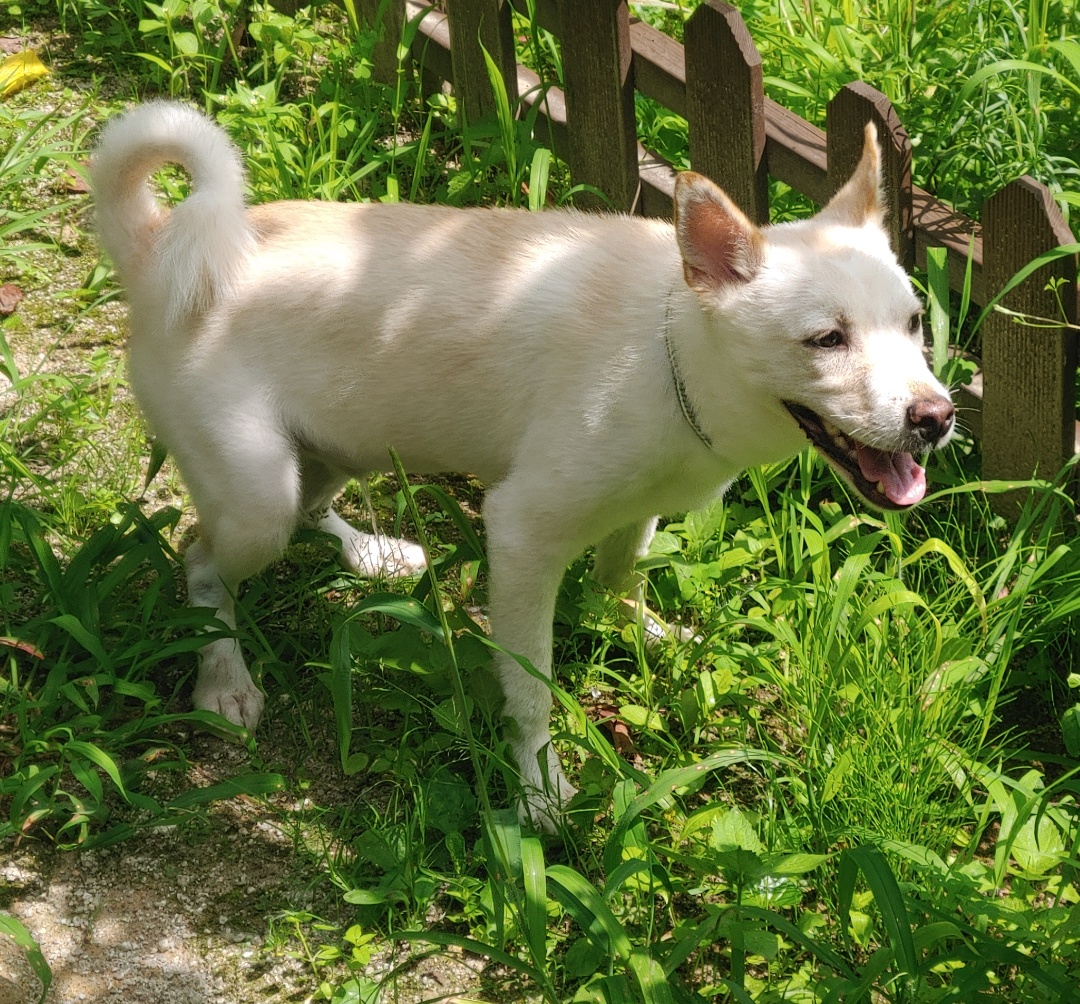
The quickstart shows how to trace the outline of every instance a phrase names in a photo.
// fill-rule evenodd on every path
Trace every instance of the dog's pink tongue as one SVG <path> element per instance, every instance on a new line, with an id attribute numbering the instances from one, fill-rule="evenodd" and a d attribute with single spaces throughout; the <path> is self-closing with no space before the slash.
<path id="1" fill-rule="evenodd" d="M 914 459 L 911 454 L 904 452 L 889 453 L 861 444 L 857 449 L 857 457 L 862 474 L 872 484 L 880 483 L 887 498 L 895 504 L 907 506 L 917 503 L 925 496 L 926 490 L 925 470 Z"/>

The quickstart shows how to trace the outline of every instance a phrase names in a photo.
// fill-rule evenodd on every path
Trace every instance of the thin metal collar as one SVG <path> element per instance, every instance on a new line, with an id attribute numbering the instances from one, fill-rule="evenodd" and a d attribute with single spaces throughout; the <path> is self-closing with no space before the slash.
<path id="1" fill-rule="evenodd" d="M 663 338 L 678 402 L 684 418 L 699 440 L 709 449 L 713 448 L 712 440 L 701 427 L 694 408 L 688 396 L 685 384 L 677 363 L 670 335 L 674 296 L 672 290 L 667 294 Z"/>

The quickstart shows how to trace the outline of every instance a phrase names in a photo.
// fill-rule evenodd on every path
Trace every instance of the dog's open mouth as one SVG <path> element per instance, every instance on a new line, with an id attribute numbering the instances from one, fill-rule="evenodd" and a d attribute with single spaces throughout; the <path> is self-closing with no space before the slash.
<path id="1" fill-rule="evenodd" d="M 908 508 L 922 500 L 926 492 L 925 469 L 917 463 L 911 454 L 903 451 L 889 452 L 869 446 L 846 434 L 808 408 L 785 401 L 785 406 L 820 453 L 871 504 L 881 509 L 900 510 Z"/>

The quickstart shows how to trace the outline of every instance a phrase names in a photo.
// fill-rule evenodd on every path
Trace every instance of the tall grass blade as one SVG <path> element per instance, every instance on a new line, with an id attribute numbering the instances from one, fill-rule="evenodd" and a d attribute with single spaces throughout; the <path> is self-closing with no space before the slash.
<path id="1" fill-rule="evenodd" d="M 826 638 L 836 641 L 840 635 L 840 622 L 846 610 L 848 602 L 860 580 L 874 550 L 883 537 L 882 533 L 874 533 L 859 538 L 837 575 L 835 591 L 831 599 L 831 611 Z"/>
<path id="2" fill-rule="evenodd" d="M 934 553 L 942 555 L 953 572 L 971 595 L 985 631 L 987 627 L 987 604 L 985 596 L 974 576 L 954 549 L 938 538 L 930 538 L 925 541 L 913 552 L 902 560 L 902 566 L 913 564 L 927 554 Z"/>
<path id="3" fill-rule="evenodd" d="M 362 755 L 351 755 L 351 744 L 353 708 L 352 675 L 353 669 L 349 623 L 337 627 L 333 634 L 330 647 L 330 689 L 337 736 L 340 762 L 343 773 L 348 776 L 362 769 L 367 764 L 367 758 Z"/>
<path id="4" fill-rule="evenodd" d="M 360 26 L 356 7 L 355 0 L 339 0 L 346 13 L 350 29 L 354 38 L 359 34 Z M 385 10 L 385 3 L 383 7 Z"/>
<path id="5" fill-rule="evenodd" d="M 543 850 L 539 839 L 533 836 L 522 836 L 521 841 L 521 859 L 525 896 L 524 920 L 526 936 L 534 965 L 543 966 L 546 956 L 547 914 L 547 889 Z"/>
<path id="6" fill-rule="evenodd" d="M 723 986 L 732 997 L 739 1004 L 754 1004 L 754 1000 L 747 991 L 730 979 L 723 978 L 719 980 L 719 985 Z"/>
<path id="7" fill-rule="evenodd" d="M 450 637 L 449 629 L 444 617 L 438 617 L 413 597 L 386 593 L 377 593 L 365 598 L 353 610 L 354 615 L 366 613 L 382 613 L 402 622 L 419 628 L 431 634 L 436 638 L 445 641 Z"/>
<path id="8" fill-rule="evenodd" d="M 975 239 L 973 235 L 970 239 L 966 258 L 964 280 L 961 292 L 961 299 L 956 320 L 956 328 L 958 332 L 967 319 L 971 303 L 972 282 L 973 272 Z"/>
<path id="9" fill-rule="evenodd" d="M 602 951 L 617 958 L 624 965 L 629 961 L 632 951 L 632 946 L 626 931 L 616 918 L 595 887 L 576 871 L 566 865 L 552 865 L 547 868 L 547 875 L 553 886 L 552 892 L 593 944 Z"/>
<path id="10" fill-rule="evenodd" d="M 999 293 L 994 296 L 985 306 L 975 322 L 974 329 L 978 330 L 987 317 L 997 306 L 1005 296 L 1035 272 L 1044 266 L 1058 260 L 1080 254 L 1080 243 L 1073 243 L 1060 246 L 1045 253 L 1032 260 L 1008 280 Z"/>
<path id="11" fill-rule="evenodd" d="M 485 958 L 527 977 L 541 987 L 549 983 L 544 974 L 535 967 L 489 944 L 467 937 L 445 932 L 409 930 L 389 933 L 388 938 L 395 941 L 426 942 L 432 944 L 455 947 Z"/>
<path id="12" fill-rule="evenodd" d="M 389 453 L 399 483 L 404 489 L 403 496 L 425 558 L 427 572 L 435 604 L 440 635 L 449 657 L 453 694 L 476 781 L 476 788 L 481 806 L 485 838 L 496 860 L 497 870 L 491 875 L 492 885 L 497 884 L 498 873 L 507 876 L 513 874 L 511 849 L 506 827 L 500 825 L 492 808 L 479 748 L 473 733 L 465 689 L 435 567 L 431 559 L 431 551 L 425 525 L 417 505 L 414 492 L 410 490 L 406 472 L 396 451 L 390 446 Z M 514 968 L 526 973 L 535 980 L 548 1000 L 556 1000 L 553 987 L 544 970 L 526 966 L 515 959 Z M 494 892 L 500 947 L 504 938 L 502 928 L 503 907 L 498 901 L 505 893 L 501 885 Z M 511 958 L 499 947 L 486 946 L 481 953 L 495 959 L 495 951 L 503 960 Z M 517 905 L 511 900 L 507 900 L 512 907 Z"/>
<path id="13" fill-rule="evenodd" d="M 144 480 L 143 487 L 144 491 L 148 488 L 160 470 L 168 456 L 168 452 L 167 448 L 161 440 L 155 437 L 151 442 L 151 449 L 146 476 Z"/>
<path id="14" fill-rule="evenodd" d="M 1080 96 L 1080 84 L 1074 83 L 1053 67 L 1020 59 L 1002 59 L 982 68 L 969 78 L 960 92 L 957 99 L 959 103 L 965 102 L 977 88 L 992 77 L 1014 72 L 1022 72 L 1034 75 L 1046 75 Z"/>
<path id="15" fill-rule="evenodd" d="M 673 1004 L 673 999 L 666 975 L 661 965 L 643 949 L 634 949 L 628 961 L 628 966 L 636 981 L 644 1004 Z"/>
<path id="16" fill-rule="evenodd" d="M 778 913 L 763 908 L 744 905 L 734 908 L 739 914 L 764 922 L 778 930 L 794 943 L 799 945 L 811 953 L 836 973 L 841 973 L 847 980 L 854 980 L 857 975 L 845 959 L 823 942 L 802 931 L 799 927 Z M 843 926 L 845 941 L 848 923 L 843 921 Z M 841 892 L 841 903 L 845 901 Z"/>
<path id="17" fill-rule="evenodd" d="M 740 747 L 718 752 L 690 766 L 671 769 L 661 773 L 648 789 L 632 801 L 613 828 L 604 848 L 604 868 L 610 875 L 621 864 L 622 837 L 642 812 L 691 783 L 700 781 L 702 777 L 718 769 L 748 762 L 767 762 L 783 764 L 792 769 L 798 769 L 795 762 L 778 754 L 769 753 L 765 751 Z"/>
<path id="18" fill-rule="evenodd" d="M 426 494 L 438 502 L 439 506 L 449 518 L 472 552 L 470 556 L 474 558 L 484 558 L 484 548 L 479 536 L 476 531 L 474 524 L 464 512 L 458 502 L 442 486 L 431 484 L 425 484 L 416 486 L 409 486 L 408 490 L 413 492 Z"/>
<path id="19" fill-rule="evenodd" d="M 536 211 L 543 209 L 546 203 L 550 169 L 552 154 L 546 147 L 539 147 L 535 150 L 530 167 L 528 187 L 529 210 Z"/>
<path id="20" fill-rule="evenodd" d="M 10 937 L 22 950 L 27 960 L 41 984 L 41 992 L 38 998 L 38 1004 L 44 1004 L 52 983 L 52 971 L 44 957 L 37 942 L 25 927 L 17 918 L 5 913 L 0 913 L 0 934 Z"/>
<path id="21" fill-rule="evenodd" d="M 65 751 L 81 756 L 99 766 L 108 776 L 124 799 L 130 803 L 131 799 L 122 780 L 119 769 L 114 759 L 107 753 L 91 743 L 80 740 L 70 740 L 65 745 Z"/>
<path id="22" fill-rule="evenodd" d="M 927 255 L 928 291 L 930 306 L 930 323 L 932 339 L 932 366 L 934 374 L 941 377 L 948 361 L 949 341 L 949 282 L 947 252 L 946 248 L 928 248 Z"/>
<path id="23" fill-rule="evenodd" d="M 259 796 L 279 791 L 289 786 L 283 775 L 275 773 L 253 773 L 233 778 L 202 788 L 195 788 L 183 793 L 170 801 L 167 807 L 187 809 L 213 801 L 229 799 L 240 795 Z"/>
<path id="24" fill-rule="evenodd" d="M 509 177 L 512 186 L 511 196 L 516 199 L 519 176 L 518 153 L 514 124 L 514 119 L 506 84 L 498 67 L 488 51 L 481 41 L 480 46 L 482 51 L 489 80 L 495 100 L 498 125 Z"/>
<path id="25" fill-rule="evenodd" d="M 101 668 L 113 674 L 114 670 L 112 661 L 106 653 L 99 639 L 89 632 L 73 614 L 63 614 L 52 619 L 51 622 L 61 628 L 79 643 L 98 663 Z"/>
<path id="26" fill-rule="evenodd" d="M 912 935 L 911 924 L 898 884 L 883 854 L 873 846 L 862 846 L 849 849 L 841 855 L 839 869 L 841 922 L 845 935 L 850 924 L 850 908 L 855 886 L 856 870 L 861 871 L 873 895 L 902 975 L 913 978 L 918 972 L 918 959 Z"/>

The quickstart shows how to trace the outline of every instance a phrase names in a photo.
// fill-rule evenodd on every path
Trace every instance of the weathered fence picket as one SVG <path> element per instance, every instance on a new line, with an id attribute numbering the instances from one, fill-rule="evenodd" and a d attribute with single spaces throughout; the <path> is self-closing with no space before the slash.
<path id="1" fill-rule="evenodd" d="M 988 317 L 983 329 L 982 361 L 985 404 L 982 417 L 983 467 L 985 477 L 1012 480 L 1037 475 L 1051 479 L 1078 447 L 1075 416 L 1076 332 L 1051 322 L 1060 319 L 1062 305 L 1070 323 L 1076 323 L 1076 261 L 1061 259 L 1043 267 L 1003 298 L 1005 308 L 1052 320 L 1048 327 L 1027 327 L 998 312 Z M 983 205 L 984 263 L 988 290 L 999 291 L 1016 272 L 1030 261 L 1054 247 L 1074 240 L 1047 188 L 1025 176 L 1002 189 Z M 1052 279 L 1061 282 L 1064 296 L 1046 288 Z"/>
<path id="2" fill-rule="evenodd" d="M 686 22 L 686 47 L 629 16 L 625 0 L 532 0 L 537 23 L 560 38 L 566 94 L 556 87 L 541 88 L 534 72 L 518 65 L 514 77 L 506 31 L 511 5 L 521 13 L 527 0 L 447 0 L 447 13 L 431 9 L 419 0 L 358 0 L 362 16 L 381 8 L 388 23 L 401 23 L 401 13 L 419 22 L 412 53 L 429 74 L 456 81 L 469 115 L 488 106 L 480 93 L 487 77 L 478 43 L 481 38 L 508 81 L 515 79 L 524 106 L 539 106 L 539 124 L 569 165 L 573 180 L 599 189 L 613 208 L 652 215 L 670 215 L 675 172 L 637 142 L 634 118 L 635 89 L 688 119 L 691 166 L 719 182 L 751 217 L 764 221 L 768 214 L 767 176 L 776 177 L 820 204 L 829 199 L 857 161 L 865 122 L 875 121 L 881 141 L 891 237 L 905 266 L 925 265 L 927 248 L 947 248 L 951 288 L 963 289 L 970 254 L 970 290 L 975 303 L 986 304 L 1019 268 L 1041 253 L 1074 240 L 1046 189 L 1028 177 L 1012 183 L 985 204 L 984 229 L 911 183 L 911 146 L 900 119 L 885 96 L 862 82 L 846 85 L 828 106 L 825 132 L 763 96 L 760 58 L 739 12 L 722 0 L 706 0 Z M 981 410 L 965 424 L 980 430 L 986 476 L 996 478 L 1051 477 L 1078 448 L 1075 401 L 1076 333 L 1066 326 L 1026 327 L 996 313 L 984 326 L 983 373 L 960 395 L 962 406 Z M 1010 293 L 1004 304 L 1011 309 L 1059 321 L 1063 309 L 1070 324 L 1077 317 L 1076 256 L 1050 264 Z M 1055 294 L 1044 289 L 1051 277 L 1065 283 Z M 464 57 L 450 54 L 460 46 L 471 51 Z"/>
<path id="3" fill-rule="evenodd" d="M 710 0 L 696 9 L 685 25 L 686 98 L 690 159 L 694 169 L 719 183 L 752 220 L 767 224 L 769 217 L 767 165 L 764 158 L 765 144 L 764 91 L 760 56 L 738 11 L 721 0 Z"/>
<path id="4" fill-rule="evenodd" d="M 882 154 L 883 194 L 886 200 L 886 225 L 890 232 L 892 247 L 902 265 L 909 270 L 915 265 L 911 199 L 911 142 L 891 103 L 882 93 L 862 82 L 847 84 L 831 101 L 826 108 L 827 163 L 828 188 L 836 191 L 851 174 L 857 164 L 863 148 L 863 131 L 867 122 L 873 122 L 876 127 Z"/>
<path id="5" fill-rule="evenodd" d="M 467 123 L 495 113 L 494 94 L 484 53 L 485 49 L 502 79 L 511 103 L 517 102 L 517 68 L 512 27 L 511 7 L 508 0 L 447 0 L 446 6 L 449 19 L 453 84 L 459 110 Z"/>
<path id="6" fill-rule="evenodd" d="M 563 75 L 566 87 L 568 148 L 565 155 L 575 182 L 595 186 L 610 200 L 611 207 L 623 211 L 634 211 L 638 196 L 638 161 L 628 9 L 626 0 L 592 0 L 584 3 L 565 3 L 561 7 Z M 603 200 L 587 194 L 575 201 L 586 206 L 603 206 Z"/>

